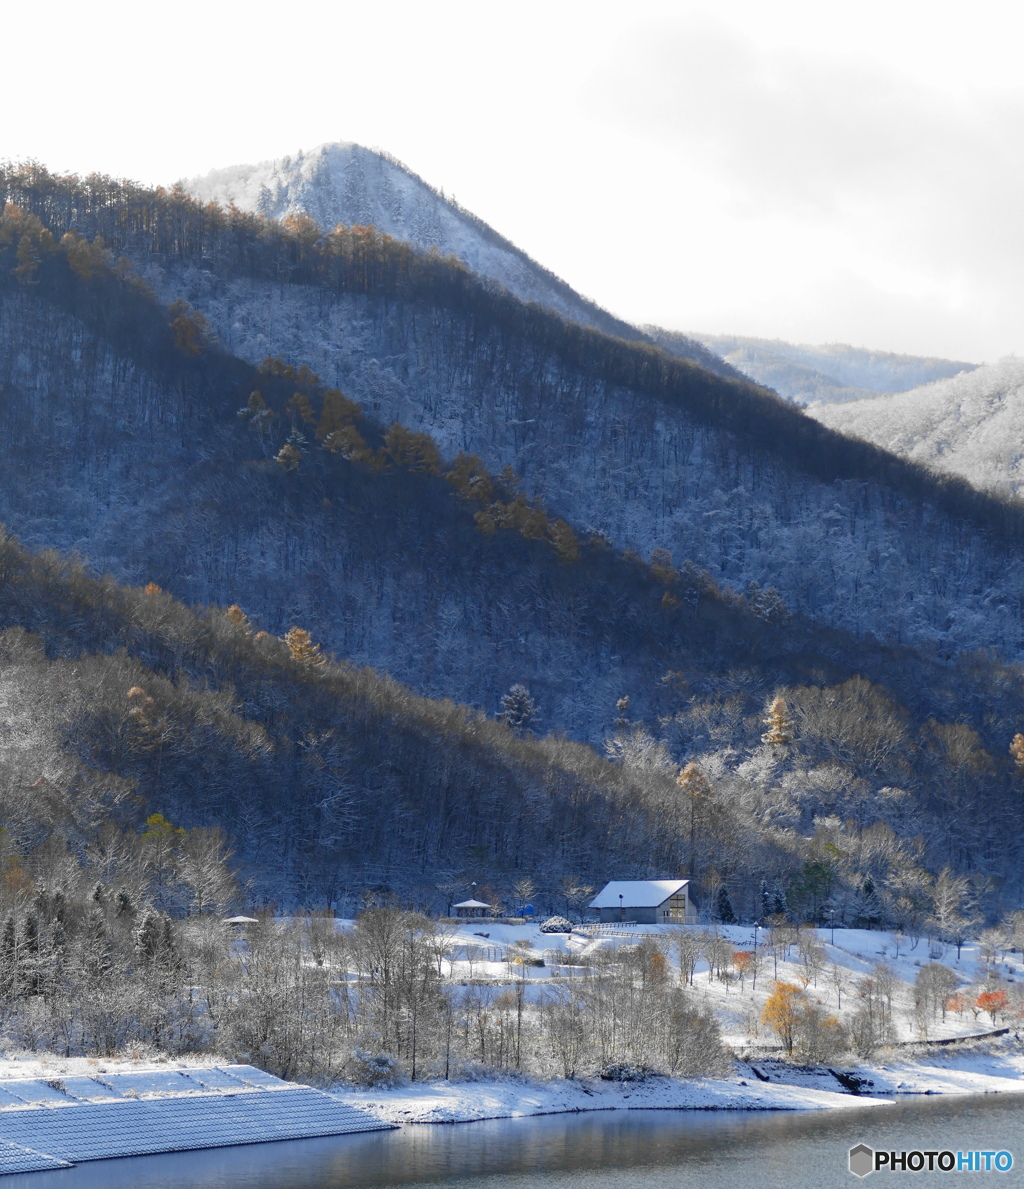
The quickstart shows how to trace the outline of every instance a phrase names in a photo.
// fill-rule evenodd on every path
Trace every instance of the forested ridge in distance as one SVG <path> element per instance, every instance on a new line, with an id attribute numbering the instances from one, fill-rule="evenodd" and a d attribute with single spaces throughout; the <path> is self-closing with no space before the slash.
<path id="1" fill-rule="evenodd" d="M 222 349 L 202 313 L 185 301 L 162 304 L 131 263 L 106 247 L 231 255 L 241 267 L 384 291 L 387 302 L 465 307 L 474 319 L 509 320 L 580 363 L 652 389 L 767 449 L 799 426 L 791 464 L 887 482 L 1011 543 L 1019 533 L 1017 510 L 826 432 L 769 396 L 634 345 L 609 341 L 491 292 L 451 262 L 420 258 L 368 231 L 338 231 L 330 242 L 303 222 L 284 228 L 111 184 L 7 175 L 37 213 L 9 205 L 0 232 L 8 483 L 4 515 L 32 545 L 91 543 L 90 554 L 129 586 L 6 542 L 3 595 L 8 701 L 25 707 L 23 746 L 7 748 L 11 858 L 49 880 L 64 850 L 78 864 L 112 827 L 137 832 L 154 812 L 180 827 L 225 829 L 257 897 L 317 905 L 396 893 L 438 908 L 446 884 L 489 883 L 497 897 L 525 872 L 554 905 L 563 881 L 684 871 L 712 887 L 726 881 L 740 912 L 755 912 L 762 882 L 784 889 L 794 912 L 815 920 L 830 903 L 851 920 L 897 923 L 929 912 L 930 887 L 946 865 L 972 877 L 964 895 L 993 912 L 1018 896 L 1020 773 L 1009 746 L 1024 718 L 1019 671 L 979 652 L 955 658 L 818 625 L 760 586 L 735 593 L 662 549 L 643 561 L 525 495 L 519 476 L 466 453 L 447 455 L 427 433 L 381 423 L 299 361 L 270 357 L 257 366 Z M 319 589 L 343 641 L 420 692 L 358 666 L 317 662 L 338 642 L 302 614 Z M 523 680 L 544 714 L 520 716 L 516 730 L 494 719 L 502 693 Z M 160 587 L 179 590 L 195 604 L 242 604 L 244 610 L 190 610 Z"/>

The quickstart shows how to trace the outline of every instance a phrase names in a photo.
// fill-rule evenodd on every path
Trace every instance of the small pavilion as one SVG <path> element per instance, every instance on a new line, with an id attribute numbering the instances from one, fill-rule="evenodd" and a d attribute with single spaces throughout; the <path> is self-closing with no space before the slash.
<path id="1" fill-rule="evenodd" d="M 453 905 L 456 917 L 463 918 L 479 918 L 484 917 L 492 907 L 488 904 L 474 899 L 470 899 Z"/>

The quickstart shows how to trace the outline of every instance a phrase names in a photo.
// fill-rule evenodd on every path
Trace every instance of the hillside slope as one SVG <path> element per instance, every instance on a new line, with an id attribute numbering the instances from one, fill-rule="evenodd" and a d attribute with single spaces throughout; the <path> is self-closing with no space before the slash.
<path id="1" fill-rule="evenodd" d="M 908 391 L 839 405 L 820 405 L 808 412 L 828 427 L 870 442 L 938 472 L 958 476 L 980 488 L 1009 496 L 1018 496 L 1024 486 L 1024 361 L 1012 356 L 991 365 Z"/>
<path id="2" fill-rule="evenodd" d="M 965 362 L 871 351 L 842 344 L 808 345 L 740 336 L 702 334 L 695 337 L 745 376 L 776 391 L 786 399 L 802 406 L 850 402 L 881 393 L 902 392 L 918 386 L 973 370 L 978 365 Z M 651 330 L 653 339 L 669 348 L 672 336 L 669 332 Z"/>
<path id="3" fill-rule="evenodd" d="M 9 209 L 0 221 L 0 377 L 5 515 L 31 542 L 87 552 L 93 564 L 139 584 L 127 590 L 47 554 L 31 560 L 11 544 L 0 557 L 1 626 L 8 628 L 5 698 L 14 730 L 1 742 L 12 767 L 5 782 L 27 846 L 39 844 L 40 779 L 70 794 L 55 807 L 72 822 L 104 799 L 232 830 L 246 855 L 273 854 L 265 878 L 292 897 L 313 880 L 321 899 L 341 880 L 408 886 L 485 865 L 506 880 L 522 869 L 597 878 L 603 868 L 726 873 L 749 899 L 768 876 L 820 909 L 819 882 L 803 871 L 822 847 L 855 915 L 867 866 L 877 887 L 902 887 L 922 863 L 948 862 L 1015 888 L 1020 783 L 1007 748 L 1024 717 L 1020 672 L 977 652 L 950 662 L 827 629 L 785 609 L 770 589 L 733 593 L 660 550 L 647 563 L 561 521 L 523 493 L 517 476 L 469 457 L 441 457 L 433 440 L 370 416 L 309 371 L 272 359 L 257 367 L 217 345 L 199 313 L 181 300 L 163 307 L 124 261 L 69 231 L 58 239 L 27 214 Z M 955 532 L 970 561 L 1005 562 L 1020 532 L 1011 509 L 831 434 L 776 400 L 645 349 L 643 353 L 480 290 L 460 269 L 364 237 L 331 239 L 351 255 L 329 258 L 273 224 L 238 223 L 257 284 L 264 257 L 275 272 L 290 258 L 307 283 L 280 290 L 285 314 L 292 289 L 336 312 L 345 292 L 314 271 L 335 263 L 366 323 L 407 330 L 419 364 L 438 386 L 454 360 L 492 369 L 487 394 L 530 396 L 544 422 L 548 404 L 500 376 L 523 377 L 524 339 L 564 392 L 569 377 L 586 392 L 625 389 L 635 418 L 643 406 L 706 443 L 705 472 L 731 458 L 762 492 L 783 481 L 809 506 L 821 486 L 869 538 L 874 523 L 931 522 L 937 549 Z M 135 208 L 150 227 L 129 248 L 168 275 L 180 253 L 145 253 L 167 232 L 194 245 L 193 209 L 149 197 Z M 466 704 L 423 700 L 377 675 L 296 656 L 277 636 L 296 624 L 312 630 L 316 642 Z M 528 680 L 544 715 L 519 727 L 555 730 L 542 747 L 489 721 L 510 681 Z M 780 690 L 788 701 L 796 738 L 765 742 L 765 707 Z M 695 800 L 674 777 L 685 761 L 699 762 L 709 784 Z M 196 601 L 239 602 L 246 612 L 189 612 L 166 591 Z M 558 735 L 563 729 L 607 746 L 613 766 Z M 475 310 L 476 349 L 450 336 L 466 309 Z M 410 291 L 374 293 L 400 258 Z M 804 533 L 806 557 L 827 557 L 829 534 Z M 195 247 L 214 265 L 225 229 Z M 520 822 L 538 798 L 541 842 Z M 112 241 L 124 208 L 103 203 Z M 230 304 L 234 279 L 207 271 Z M 845 483 L 827 485 L 816 472 L 840 468 Z M 834 453 L 809 458 L 808 441 Z M 338 722 L 354 698 L 364 709 Z"/>
<path id="4" fill-rule="evenodd" d="M 307 364 L 385 424 L 395 420 L 431 434 L 448 457 L 463 449 L 478 454 L 496 471 L 507 464 L 524 477 L 527 490 L 575 525 L 646 557 L 658 547 L 709 570 L 717 580 L 742 590 L 750 582 L 777 587 L 789 607 L 856 633 L 872 632 L 888 640 L 933 643 L 945 648 L 995 646 L 1007 656 L 1024 655 L 1020 612 L 1002 596 L 1024 561 L 977 533 L 976 524 L 939 509 L 959 507 L 957 494 L 927 487 L 885 458 L 854 464 L 841 440 L 815 437 L 762 394 L 723 387 L 653 359 L 643 380 L 644 358 L 630 359 L 621 380 L 598 364 L 604 345 L 578 343 L 569 359 L 544 331 L 523 335 L 463 310 L 212 272 L 178 260 L 147 259 L 139 264 L 166 300 L 179 293 L 205 312 L 232 351 L 254 363 L 268 353 Z M 977 515 L 993 527 L 1006 512 L 992 505 Z"/>
<path id="5" fill-rule="evenodd" d="M 444 457 L 466 450 L 481 455 L 492 474 L 509 464 L 525 481 L 525 491 L 585 533 L 596 533 L 645 557 L 657 548 L 693 562 L 732 587 L 776 586 L 791 609 L 843 628 L 898 641 L 929 642 L 944 649 L 991 647 L 1018 657 L 1024 645 L 1018 590 L 1024 577 L 1017 541 L 1024 529 L 1017 511 L 949 479 L 940 481 L 882 451 L 838 436 L 762 389 L 720 378 L 648 346 L 608 338 L 489 289 L 456 264 L 359 231 L 326 236 L 243 216 L 226 216 L 180 199 L 120 188 L 86 192 L 14 177 L 7 193 L 44 215 L 61 235 L 70 221 L 126 251 L 168 302 L 184 297 L 209 317 L 225 345 L 250 367 L 270 354 L 314 369 L 328 386 L 342 388 L 378 425 L 398 421 L 432 434 Z M 50 425 L 55 407 L 79 417 L 80 405 L 46 394 L 47 385 L 88 391 L 92 382 L 69 351 L 55 352 L 48 329 L 40 332 L 36 357 L 30 359 L 15 316 L 7 323 L 7 383 L 36 402 L 40 424 Z M 237 397 L 218 392 L 215 402 L 190 407 L 189 417 L 207 419 L 201 433 L 182 422 L 173 388 L 154 425 L 204 459 L 227 432 Z M 115 472 L 129 485 L 147 481 L 130 459 L 147 441 L 120 428 L 120 407 L 133 408 L 132 373 L 113 367 L 112 416 L 126 457 Z M 49 500 L 55 528 L 85 480 L 88 466 L 57 481 L 41 502 L 35 489 L 11 521 L 19 531 L 38 520 Z M 215 554 L 196 573 L 232 572 L 235 554 L 221 552 L 217 533 L 192 534 L 189 547 Z M 192 482 L 184 471 L 178 481 L 155 484 L 172 509 Z M 308 565 L 321 565 L 327 545 L 315 534 L 308 547 Z M 167 446 L 153 438 L 154 474 L 169 466 Z M 7 273 L 13 301 L 25 303 L 34 291 Z M 7 447 L 37 459 L 38 446 L 31 431 L 22 448 L 11 435 Z M 82 517 L 87 551 L 104 519 Z M 108 483 L 112 468 L 100 454 L 94 461 L 99 483 Z M 185 531 L 174 514 L 159 518 L 160 531 Z M 210 502 L 208 516 L 217 524 L 230 504 Z M 271 566 L 266 588 L 284 598 Z M 262 547 L 240 553 L 246 560 L 264 555 Z M 270 535 L 287 555 L 289 538 Z M 56 450 L 54 466 L 69 465 Z"/>

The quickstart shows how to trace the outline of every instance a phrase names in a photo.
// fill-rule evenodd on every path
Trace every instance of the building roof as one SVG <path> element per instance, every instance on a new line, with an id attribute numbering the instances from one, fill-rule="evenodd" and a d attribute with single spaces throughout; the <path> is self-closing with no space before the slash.
<path id="1" fill-rule="evenodd" d="M 455 908 L 478 908 L 489 909 L 492 905 L 473 899 L 465 901 L 454 905 Z"/>
<path id="2" fill-rule="evenodd" d="M 611 908 L 636 908 L 657 907 L 670 897 L 685 888 L 689 881 L 688 879 L 676 880 L 616 881 L 609 882 L 591 902 L 590 907 L 594 909 Z"/>

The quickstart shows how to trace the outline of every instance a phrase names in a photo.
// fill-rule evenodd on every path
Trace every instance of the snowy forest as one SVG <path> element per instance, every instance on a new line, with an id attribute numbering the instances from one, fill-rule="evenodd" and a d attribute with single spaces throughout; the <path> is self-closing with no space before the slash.
<path id="1" fill-rule="evenodd" d="M 936 888 L 958 880 L 957 920 L 993 921 L 1018 905 L 1024 709 L 1020 670 L 1019 509 L 826 430 L 771 394 L 638 344 L 572 325 L 474 278 L 457 261 L 421 254 L 364 227 L 324 231 L 301 217 L 280 224 L 104 179 L 57 178 L 33 168 L 5 170 L 0 246 L 0 383 L 4 395 L 3 698 L 12 724 L 3 742 L 7 860 L 24 895 L 101 882 L 103 855 L 146 834 L 152 817 L 233 857 L 237 889 L 223 902 L 357 908 L 385 896 L 438 912 L 454 887 L 487 886 L 498 902 L 528 876 L 543 907 L 562 910 L 566 891 L 608 878 L 686 873 L 712 904 L 723 886 L 741 919 L 759 917 L 764 886 L 795 920 L 903 928 L 934 916 Z M 176 917 L 207 911 L 185 892 L 154 908 Z"/>

